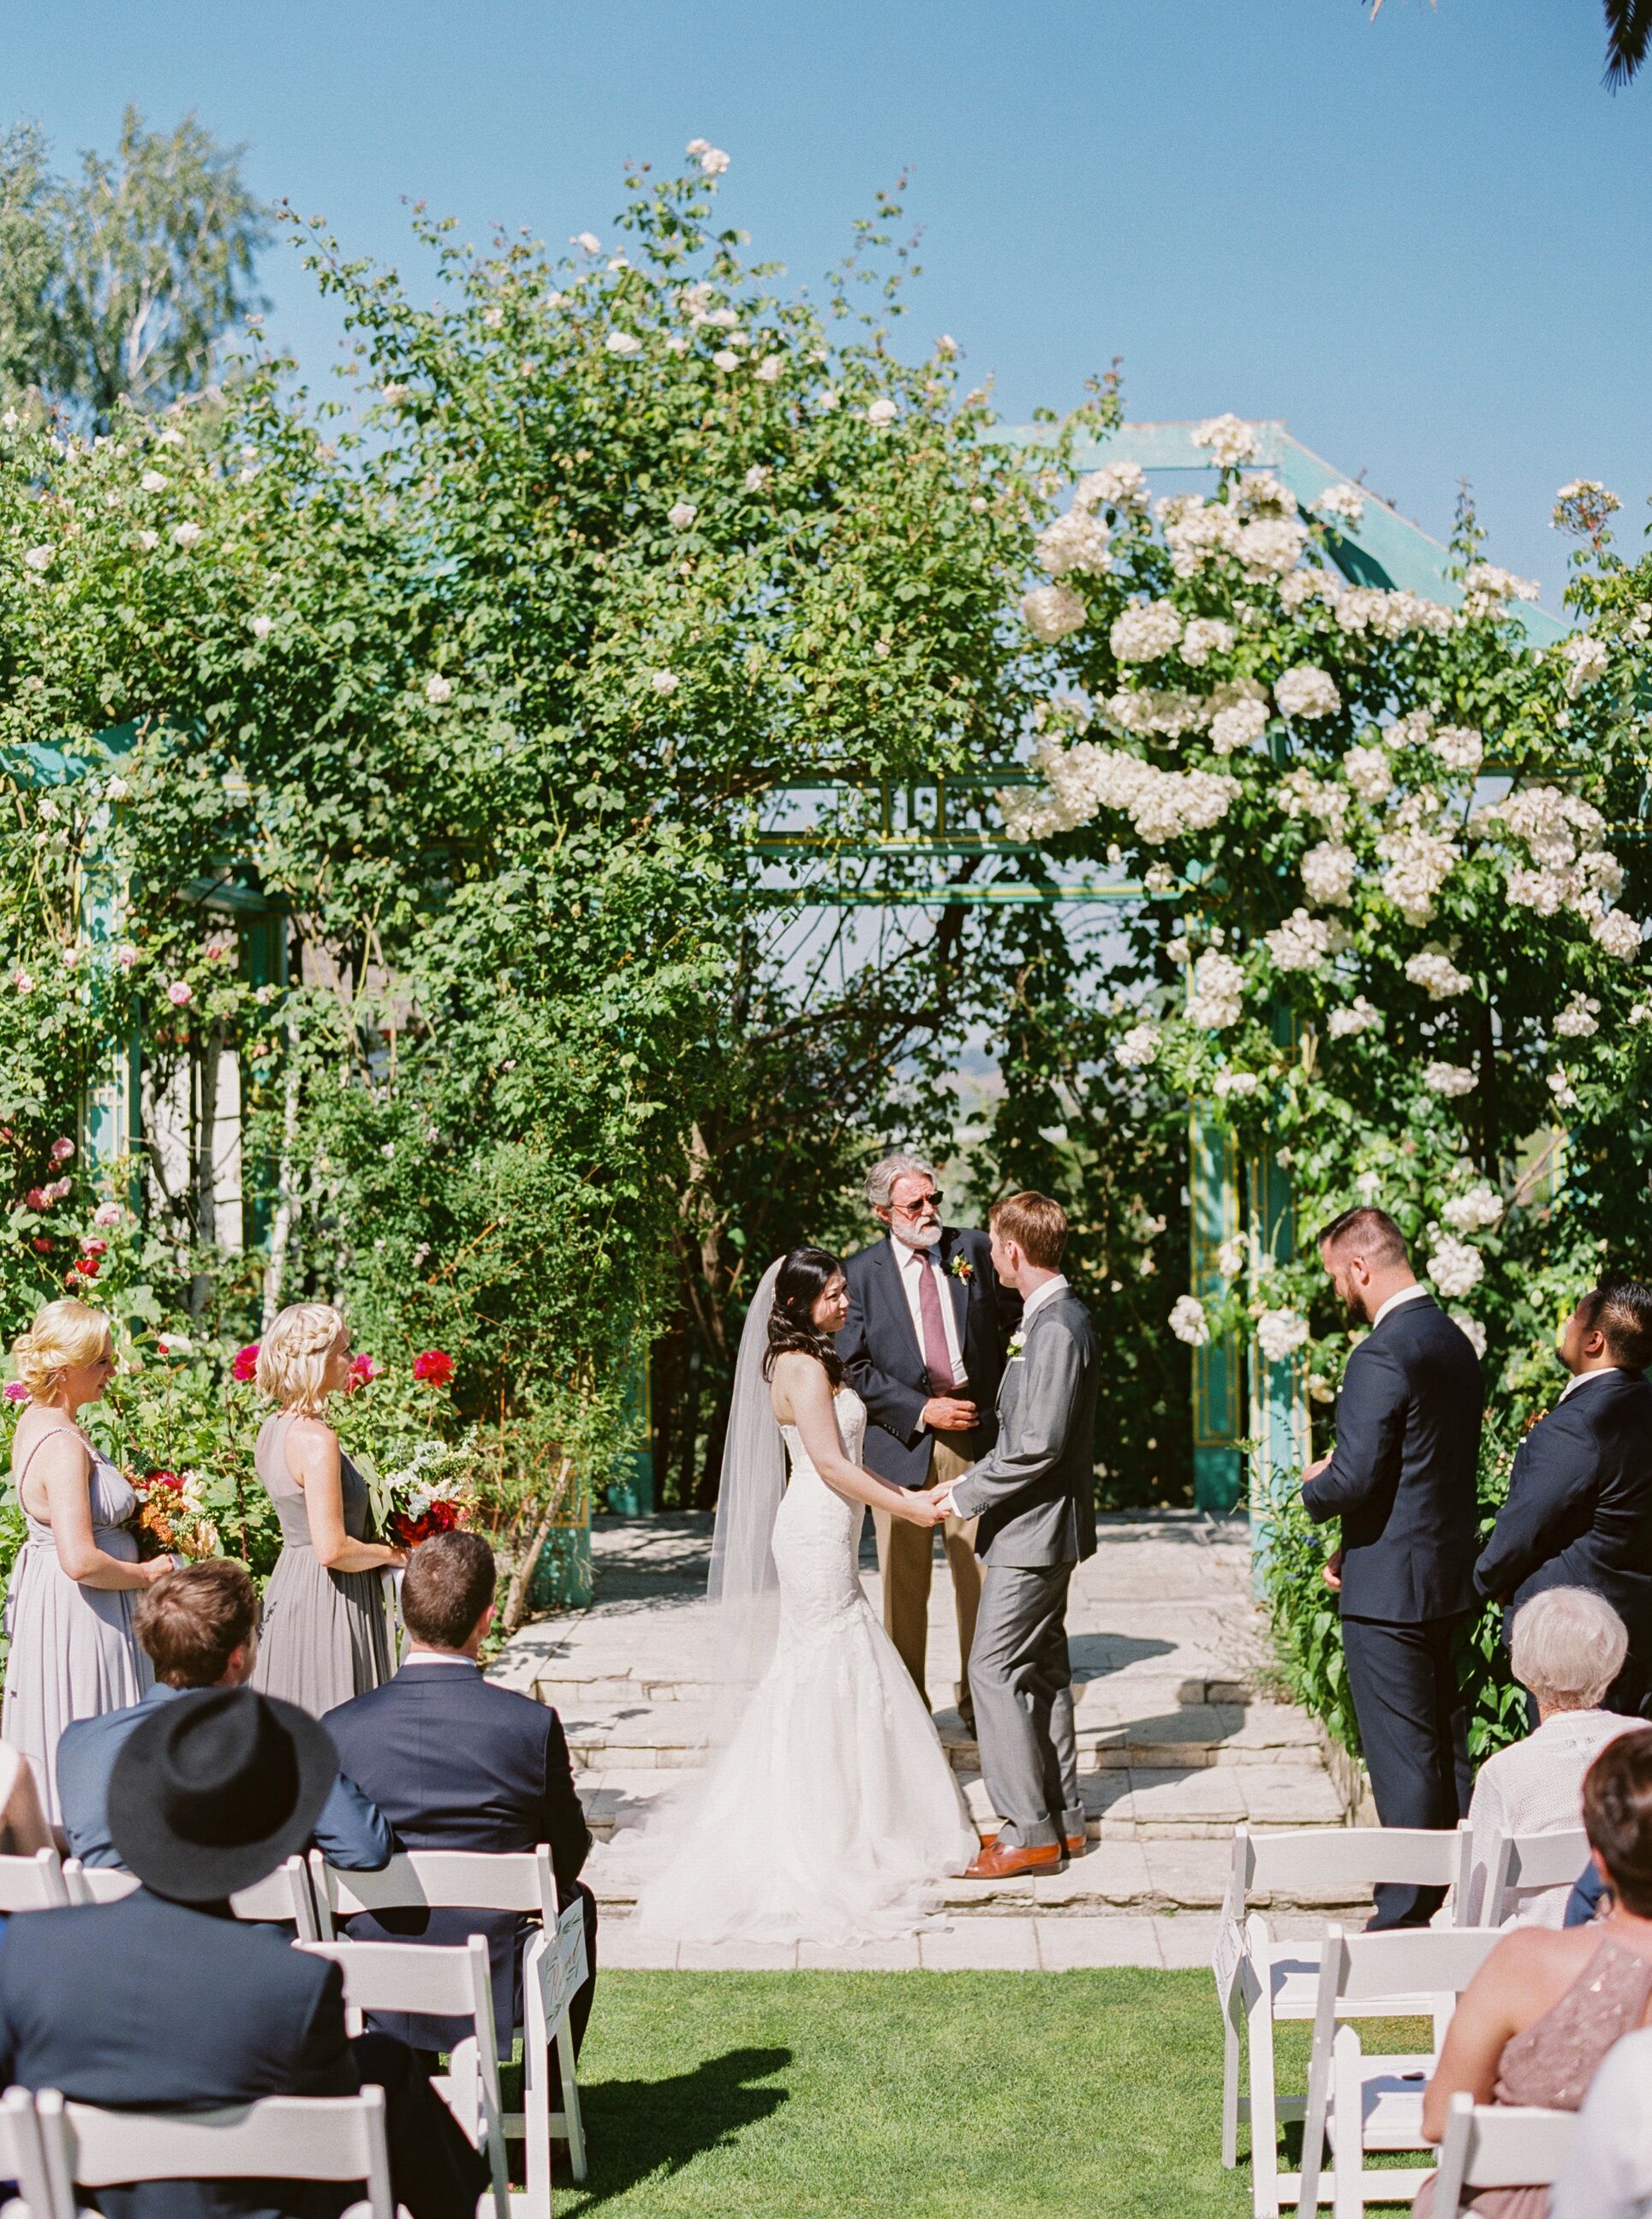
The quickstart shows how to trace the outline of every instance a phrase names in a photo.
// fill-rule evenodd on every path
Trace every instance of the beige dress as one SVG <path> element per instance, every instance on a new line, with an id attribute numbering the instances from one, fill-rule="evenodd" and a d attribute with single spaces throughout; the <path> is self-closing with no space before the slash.
<path id="1" fill-rule="evenodd" d="M 1605 2056 L 1624 2035 L 1641 2026 L 1652 1998 L 1652 1963 L 1606 1937 L 1572 1984 L 1546 2013 L 1505 2044 L 1500 2060 L 1493 2101 L 1499 2104 L 1578 2110 Z M 1481 2190 L 1471 2197 L 1467 2208 L 1487 2219 L 1545 2219 L 1550 2191 L 1543 2185 Z M 1413 2208 L 1419 2219 L 1432 2219 L 1434 2183 L 1432 2177 L 1420 2187 Z"/>
<path id="2" fill-rule="evenodd" d="M 255 1467 L 280 1517 L 283 1545 L 264 1594 L 253 1684 L 261 1693 L 296 1703 L 316 1717 L 389 1679 L 394 1669 L 384 1577 L 380 1569 L 346 1573 L 323 1567 L 313 1550 L 303 1489 L 288 1469 L 287 1437 L 295 1413 L 273 1414 L 261 1427 L 255 1450 Z M 369 1539 L 370 1498 L 368 1486 L 349 1458 L 341 1451 L 341 1489 L 345 1531 L 354 1539 Z"/>

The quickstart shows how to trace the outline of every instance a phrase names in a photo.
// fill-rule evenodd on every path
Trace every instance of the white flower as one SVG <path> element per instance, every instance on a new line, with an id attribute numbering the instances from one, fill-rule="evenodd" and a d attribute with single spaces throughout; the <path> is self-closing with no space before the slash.
<path id="1" fill-rule="evenodd" d="M 1423 1083 L 1430 1091 L 1449 1098 L 1465 1095 L 1477 1085 L 1477 1072 L 1471 1067 L 1437 1060 L 1426 1063 L 1422 1074 Z"/>
<path id="2" fill-rule="evenodd" d="M 1260 1087 L 1259 1075 L 1252 1072 L 1237 1071 L 1224 1071 L 1217 1074 L 1214 1083 L 1214 1091 L 1218 1098 L 1246 1097 L 1255 1095 Z"/>
<path id="3" fill-rule="evenodd" d="M 445 676 L 435 673 L 427 678 L 425 687 L 426 702 L 432 705 L 441 705 L 450 700 L 453 690 L 451 683 Z"/>
<path id="4" fill-rule="evenodd" d="M 143 529 L 133 534 L 134 543 L 140 551 L 152 551 L 158 544 L 158 534 L 152 529 Z"/>
<path id="5" fill-rule="evenodd" d="M 1107 465 L 1079 480 L 1074 489 L 1074 506 L 1087 507 L 1106 505 L 1116 508 L 1145 509 L 1148 499 L 1146 476 L 1140 465 L 1131 461 Z"/>
<path id="6" fill-rule="evenodd" d="M 1276 967 L 1282 971 L 1311 971 L 1318 968 L 1333 949 L 1335 938 L 1342 929 L 1326 919 L 1313 917 L 1306 909 L 1299 907 L 1277 928 L 1264 935 L 1264 943 Z"/>
<path id="7" fill-rule="evenodd" d="M 1212 653 L 1227 653 L 1234 644 L 1234 634 L 1231 625 L 1220 618 L 1196 618 L 1189 622 L 1183 637 L 1181 651 L 1184 661 L 1194 667 L 1202 667 Z"/>
<path id="8" fill-rule="evenodd" d="M 1186 1008 L 1188 1022 L 1201 1029 L 1221 1029 L 1238 1022 L 1243 1013 L 1244 973 L 1241 965 L 1218 949 L 1207 949 L 1196 958 L 1192 969 L 1191 989 Z"/>
<path id="9" fill-rule="evenodd" d="M 1087 623 L 1087 606 L 1079 594 L 1071 587 L 1056 583 L 1035 587 L 1022 597 L 1020 606 L 1024 620 L 1039 641 L 1051 644 Z"/>
<path id="10" fill-rule="evenodd" d="M 1307 542 L 1307 529 L 1295 519 L 1264 518 L 1245 523 L 1238 534 L 1234 550 L 1250 581 L 1264 582 L 1270 578 L 1281 578 L 1295 569 Z"/>
<path id="11" fill-rule="evenodd" d="M 411 388 L 404 384 L 390 381 L 381 388 L 382 398 L 386 404 L 394 407 L 401 405 L 408 398 Z M 559 294 L 547 296 L 544 305 L 549 308 L 560 305 L 562 297 Z"/>
<path id="12" fill-rule="evenodd" d="M 1311 569 L 1296 569 L 1281 579 L 1278 588 L 1280 602 L 1287 611 L 1294 612 L 1300 609 L 1324 588 L 1326 583 L 1323 574 Z"/>
<path id="13" fill-rule="evenodd" d="M 130 788 L 127 781 L 117 774 L 109 778 L 104 786 L 103 797 L 107 802 L 118 803 L 128 799 Z"/>
<path id="14" fill-rule="evenodd" d="M 157 1345 L 161 1353 L 169 1356 L 189 1356 L 194 1352 L 194 1343 L 188 1334 L 174 1333 L 161 1333 L 157 1337 Z"/>
<path id="15" fill-rule="evenodd" d="M 1212 561 L 1238 553 L 1243 529 L 1241 519 L 1234 510 L 1222 501 L 1202 502 L 1189 495 L 1177 495 L 1159 502 L 1158 512 L 1172 557 L 1172 566 L 1178 577 L 1191 578 Z"/>
<path id="16" fill-rule="evenodd" d="M 168 426 L 157 435 L 156 444 L 165 447 L 180 446 L 183 444 L 183 436 L 175 428 Z"/>
<path id="17" fill-rule="evenodd" d="M 996 798 L 1007 826 L 1015 838 L 1035 839 L 1090 822 L 1103 807 L 1128 812 L 1140 838 L 1153 845 L 1219 823 L 1239 790 L 1235 781 L 1215 773 L 1167 773 L 1139 756 L 1081 740 L 1068 749 L 1046 740 L 1035 750 L 1034 763 L 1049 784 L 1042 794 L 1022 788 L 1000 792 Z M 1050 587 L 1040 591 L 1059 594 L 1069 589 Z"/>
<path id="18" fill-rule="evenodd" d="M 1388 866 L 1382 882 L 1383 892 L 1396 904 L 1409 923 L 1425 925 L 1432 915 L 1434 899 L 1462 852 L 1455 842 L 1441 834 L 1430 832 L 1416 826 L 1406 826 L 1380 836 L 1376 849 Z"/>
<path id="19" fill-rule="evenodd" d="M 1485 1327 L 1468 1312 L 1461 1308 L 1453 1308 L 1448 1314 L 1473 1346 L 1477 1358 L 1483 1360 L 1487 1346 L 1487 1336 Z"/>
<path id="20" fill-rule="evenodd" d="M 674 529 L 686 529 L 692 525 L 698 514 L 697 505 L 692 501 L 680 500 L 668 511 L 668 520 Z"/>
<path id="21" fill-rule="evenodd" d="M 1169 865 L 1157 861 L 1144 873 L 1143 884 L 1149 894 L 1161 895 L 1170 892 L 1176 884 L 1176 874 Z"/>
<path id="22" fill-rule="evenodd" d="M 686 146 L 686 152 L 688 156 L 697 158 L 711 151 L 710 142 L 703 138 L 698 137 L 692 140 Z"/>
<path id="23" fill-rule="evenodd" d="M 667 337 L 665 343 L 667 351 L 673 355 L 681 357 L 688 351 L 689 342 L 682 334 L 673 333 Z"/>
<path id="24" fill-rule="evenodd" d="M 1110 569 L 1109 531 L 1104 521 L 1077 505 L 1065 514 L 1053 520 L 1039 535 L 1034 545 L 1038 561 L 1051 575 L 1059 577 L 1073 571 L 1102 575 Z"/>
<path id="25" fill-rule="evenodd" d="M 1209 736 L 1212 748 L 1217 754 L 1225 755 L 1251 746 L 1265 733 L 1270 714 L 1265 700 L 1246 698 L 1220 710 L 1212 720 Z"/>
<path id="26" fill-rule="evenodd" d="M 1192 432 L 1193 444 L 1210 451 L 1214 462 L 1223 469 L 1233 468 L 1255 458 L 1258 443 L 1254 429 L 1229 413 L 1203 422 Z"/>
<path id="27" fill-rule="evenodd" d="M 726 172 L 730 165 L 730 156 L 725 151 L 708 146 L 699 156 L 699 165 L 703 172 L 709 177 L 718 177 Z"/>
<path id="28" fill-rule="evenodd" d="M 763 491 L 768 479 L 769 472 L 766 466 L 754 465 L 746 473 L 743 482 L 744 490 L 750 494 Z"/>
<path id="29" fill-rule="evenodd" d="M 1321 513 L 1357 526 L 1362 519 L 1365 504 L 1365 496 L 1359 488 L 1351 483 L 1344 482 L 1327 488 L 1320 496 L 1314 506 Z"/>
<path id="30" fill-rule="evenodd" d="M 39 544 L 25 550 L 22 559 L 25 564 L 37 573 L 45 573 L 54 558 L 54 550 L 50 544 Z"/>
<path id="31" fill-rule="evenodd" d="M 1308 1320 L 1289 1309 L 1265 1309 L 1256 1322 L 1256 1337 L 1263 1355 L 1270 1364 L 1282 1363 L 1309 1339 Z"/>
<path id="32" fill-rule="evenodd" d="M 1222 1240 L 1215 1252 L 1215 1268 L 1221 1277 L 1230 1281 L 1238 1276 L 1245 1268 L 1247 1259 L 1247 1244 L 1243 1236 L 1234 1235 Z"/>
<path id="33" fill-rule="evenodd" d="M 1477 1181 L 1463 1194 L 1444 1203 L 1440 1215 L 1455 1233 L 1464 1234 L 1488 1228 L 1499 1222 L 1504 1212 L 1504 1203 L 1500 1195 L 1487 1181 Z"/>
<path id="34" fill-rule="evenodd" d="M 1431 744 L 1442 762 L 1449 768 L 1469 774 L 1477 773 L 1483 756 L 1483 741 L 1480 733 L 1473 729 L 1453 725 L 1438 727 L 1431 737 Z"/>
<path id="35" fill-rule="evenodd" d="M 1591 926 L 1592 935 L 1606 954 L 1626 960 L 1638 955 L 1642 943 L 1642 926 L 1637 921 L 1621 910 L 1614 910 L 1595 918 Z"/>
<path id="36" fill-rule="evenodd" d="M 1557 1066 L 1548 1076 L 1546 1082 L 1556 1107 L 1563 1109 L 1577 1107 L 1578 1098 L 1569 1076 L 1563 1066 Z"/>
<path id="37" fill-rule="evenodd" d="M 1163 600 L 1127 608 L 1113 622 L 1109 637 L 1113 653 L 1121 662 L 1140 662 L 1153 660 L 1173 650 L 1182 638 L 1183 625 L 1181 616 L 1172 604 Z"/>
<path id="38" fill-rule="evenodd" d="M 1394 773 L 1387 754 L 1381 747 L 1356 745 L 1347 749 L 1343 758 L 1343 769 L 1349 784 L 1363 801 L 1372 805 L 1384 798 L 1394 787 Z"/>
<path id="39" fill-rule="evenodd" d="M 869 404 L 866 412 L 866 421 L 872 426 L 881 428 L 893 422 L 898 413 L 897 403 L 887 396 L 880 396 Z"/>
<path id="40" fill-rule="evenodd" d="M 725 373 L 733 371 L 740 367 L 740 356 L 730 348 L 724 347 L 714 351 L 711 358 L 714 365 Z"/>
<path id="41" fill-rule="evenodd" d="M 1471 978 L 1456 968 L 1445 949 L 1432 943 L 1407 960 L 1404 974 L 1410 982 L 1425 989 L 1432 1001 L 1442 1001 L 1469 991 L 1473 984 Z"/>
<path id="42" fill-rule="evenodd" d="M 1119 1065 L 1127 1069 L 1144 1067 L 1152 1062 L 1157 1054 L 1159 1041 L 1159 1029 L 1152 1021 L 1144 1021 L 1127 1029 L 1115 1047 L 1115 1059 Z"/>
<path id="43" fill-rule="evenodd" d="M 1341 696 L 1329 674 L 1317 665 L 1303 664 L 1284 673 L 1274 686 L 1275 697 L 1282 714 L 1301 719 L 1315 719 L 1337 713 L 1341 705 Z"/>
<path id="44" fill-rule="evenodd" d="M 1199 1347 L 1208 1344 L 1212 1336 L 1202 1302 L 1189 1293 L 1177 1297 L 1171 1308 L 1168 1321 L 1170 1329 L 1174 1336 L 1189 1346 Z"/>
<path id="45" fill-rule="evenodd" d="M 630 357 L 640 352 L 642 343 L 637 335 L 627 331 L 617 329 L 609 331 L 605 339 L 605 348 L 610 354 L 618 357 Z"/>
<path id="46" fill-rule="evenodd" d="M 581 247 L 587 255 L 595 256 L 600 252 L 600 243 L 596 235 L 587 230 L 574 236 L 569 242 Z"/>
<path id="47" fill-rule="evenodd" d="M 267 614 L 258 614 L 248 619 L 249 628 L 259 643 L 267 640 L 273 628 L 273 618 Z"/>
<path id="48" fill-rule="evenodd" d="M 1568 664 L 1563 683 L 1568 699 L 1574 699 L 1588 686 L 1594 683 L 1605 674 L 1610 664 L 1605 643 L 1590 634 L 1575 634 L 1562 643 L 1561 651 Z"/>
<path id="49" fill-rule="evenodd" d="M 1301 867 L 1303 886 L 1309 900 L 1321 906 L 1344 906 L 1350 903 L 1357 867 L 1354 850 L 1338 842 L 1325 842 L 1308 848 L 1302 857 Z"/>
<path id="50" fill-rule="evenodd" d="M 1478 615 L 1494 612 L 1499 603 L 1511 599 L 1533 602 L 1538 599 L 1540 588 L 1536 581 L 1520 578 L 1498 566 L 1482 561 L 1469 564 L 1464 578 L 1465 607 L 1470 614 Z"/>
<path id="51" fill-rule="evenodd" d="M 1484 1276 L 1484 1261 L 1478 1251 L 1467 1243 L 1447 1234 L 1436 1239 L 1425 1272 L 1441 1295 L 1449 1300 L 1469 1295 Z"/>
<path id="52" fill-rule="evenodd" d="M 677 674 L 668 669 L 661 669 L 653 673 L 650 683 L 654 691 L 663 696 L 668 696 L 676 691 L 680 682 Z"/>
<path id="53" fill-rule="evenodd" d="M 765 357 L 756 368 L 755 374 L 757 381 L 772 383 L 777 382 L 781 374 L 784 364 L 784 357 L 779 354 L 771 354 Z"/>
<path id="54" fill-rule="evenodd" d="M 140 488 L 146 492 L 158 493 L 165 490 L 168 483 L 166 476 L 158 470 L 151 469 L 144 472 L 140 480 Z"/>
<path id="55" fill-rule="evenodd" d="M 1556 1016 L 1554 1029 L 1556 1035 L 1564 1037 L 1588 1037 L 1599 1030 L 1598 1018 L 1602 1005 L 1599 1001 L 1578 990 L 1574 991 L 1568 1003 Z"/>
<path id="56" fill-rule="evenodd" d="M 192 547 L 203 537 L 203 527 L 193 521 L 185 521 L 174 527 L 171 536 L 176 544 L 185 551 Z"/>
<path id="57" fill-rule="evenodd" d="M 11 983 L 16 992 L 22 998 L 32 994 L 35 988 L 35 982 L 32 975 L 25 969 L 20 968 L 13 972 Z"/>
<path id="58" fill-rule="evenodd" d="M 935 342 L 937 352 L 948 360 L 953 357 L 959 353 L 958 343 L 953 336 L 943 333 Z"/>

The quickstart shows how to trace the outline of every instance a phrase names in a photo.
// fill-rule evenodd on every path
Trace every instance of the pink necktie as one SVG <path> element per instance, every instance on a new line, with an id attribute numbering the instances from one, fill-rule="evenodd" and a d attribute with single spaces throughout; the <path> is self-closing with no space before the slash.
<path id="1" fill-rule="evenodd" d="M 932 1392 L 939 1395 L 951 1395 L 954 1387 L 953 1366 L 947 1346 L 941 1306 L 941 1293 L 937 1282 L 939 1268 L 931 1252 L 920 1252 L 920 1313 L 922 1327 L 923 1351 Z"/>

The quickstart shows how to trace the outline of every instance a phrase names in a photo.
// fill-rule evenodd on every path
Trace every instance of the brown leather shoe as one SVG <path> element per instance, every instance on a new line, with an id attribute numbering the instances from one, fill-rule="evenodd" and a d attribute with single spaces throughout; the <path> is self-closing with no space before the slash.
<path id="1" fill-rule="evenodd" d="M 1083 1855 L 1088 1849 L 1088 1837 L 1084 1835 L 1068 1835 L 1065 1839 L 1065 1850 L 1068 1859 L 1074 1859 Z M 996 1831 L 982 1833 L 980 1837 L 983 1849 L 990 1849 L 997 1843 L 998 1837 Z"/>
<path id="2" fill-rule="evenodd" d="M 1061 1843 L 1031 1846 L 1002 1846 L 995 1837 L 990 1845 L 985 1844 L 962 1876 L 978 1879 L 1000 1879 L 1030 1873 L 1059 1871 L 1065 1859 Z"/>

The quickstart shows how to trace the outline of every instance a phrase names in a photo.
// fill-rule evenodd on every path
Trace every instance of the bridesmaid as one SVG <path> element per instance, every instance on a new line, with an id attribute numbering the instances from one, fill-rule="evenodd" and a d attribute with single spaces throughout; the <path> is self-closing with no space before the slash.
<path id="1" fill-rule="evenodd" d="M 348 1328 L 332 1306 L 305 1302 L 282 1310 L 263 1339 L 257 1363 L 256 1383 L 278 1407 L 262 1426 L 255 1449 L 255 1467 L 281 1519 L 283 1545 L 264 1594 L 258 1660 L 251 1684 L 266 1694 L 294 1701 L 316 1717 L 388 1680 L 395 1669 L 382 1570 L 406 1565 L 407 1551 L 369 1538 L 369 1489 L 322 1414 L 326 1400 L 348 1386 L 351 1363 Z"/>
<path id="2" fill-rule="evenodd" d="M 13 1570 L 8 1605 L 10 1640 L 0 1735 L 28 1759 L 47 1818 L 58 1820 L 54 1751 L 68 1723 L 137 1703 L 152 1681 L 152 1670 L 132 1629 L 135 1596 L 174 1567 L 169 1556 L 140 1563 L 136 1535 L 127 1527 L 137 1507 L 134 1493 L 117 1467 L 95 1448 L 76 1422 L 79 1408 L 100 1399 L 115 1366 L 106 1314 L 73 1299 L 47 1304 L 13 1348 L 16 1374 L 30 1397 L 18 1420 L 12 1445 L 12 1476 L 26 1520 L 27 1538 Z"/>

